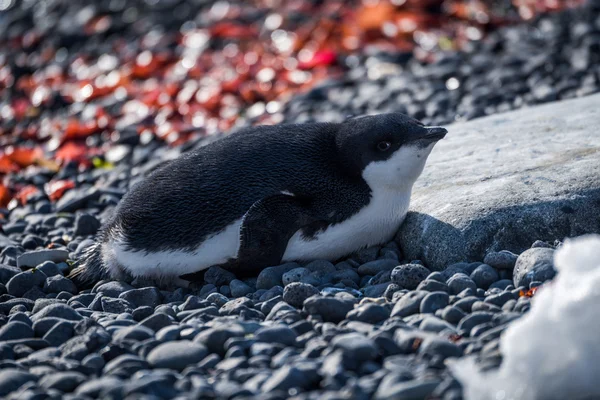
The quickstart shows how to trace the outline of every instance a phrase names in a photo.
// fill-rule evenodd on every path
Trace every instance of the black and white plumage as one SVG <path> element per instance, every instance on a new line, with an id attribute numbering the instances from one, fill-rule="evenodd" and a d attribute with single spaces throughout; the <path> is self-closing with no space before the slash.
<path id="1" fill-rule="evenodd" d="M 359 249 L 389 241 L 398 229 L 407 212 L 413 184 L 422 171 L 426 160 L 435 143 L 447 133 L 441 127 L 426 127 L 405 115 L 394 113 L 351 118 L 342 123 L 320 123 L 253 127 L 242 130 L 210 144 L 184 154 L 160 168 L 132 188 L 119 204 L 112 219 L 102 230 L 97 241 L 70 276 L 82 283 L 89 283 L 104 277 L 140 276 L 177 280 L 216 265 L 235 271 L 247 272 L 293 260 L 338 259 Z"/>

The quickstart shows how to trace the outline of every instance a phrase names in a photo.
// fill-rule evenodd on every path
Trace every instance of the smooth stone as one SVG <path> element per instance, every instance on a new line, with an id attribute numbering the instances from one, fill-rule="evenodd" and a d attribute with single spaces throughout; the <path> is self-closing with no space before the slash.
<path id="1" fill-rule="evenodd" d="M 77 294 L 78 292 L 76 285 L 69 279 L 66 278 L 61 275 L 57 275 L 49 277 L 45 280 L 43 290 L 47 293 L 54 293 L 67 292 L 73 294 Z"/>
<path id="2" fill-rule="evenodd" d="M 36 380 L 37 378 L 36 376 L 28 372 L 12 368 L 8 368 L 0 370 L 0 396 L 6 396 L 12 392 L 17 390 L 26 383 Z"/>
<path id="3" fill-rule="evenodd" d="M 476 290 L 477 287 L 474 281 L 468 276 L 462 273 L 458 273 L 451 277 L 447 282 L 448 286 L 450 290 L 450 294 L 456 295 L 462 292 L 463 290 L 468 289 Z"/>
<path id="4" fill-rule="evenodd" d="M 17 261 L 17 267 L 21 268 L 30 267 L 35 267 L 40 264 L 46 261 L 52 261 L 56 263 L 59 263 L 67 260 L 69 253 L 67 250 L 61 249 L 41 249 L 39 250 L 29 251 L 18 256 Z"/>
<path id="5" fill-rule="evenodd" d="M 453 124 L 447 127 L 449 134 L 434 147 L 423 173 L 415 183 L 411 200 L 411 209 L 395 239 L 407 259 L 420 259 L 430 268 L 440 270 L 453 262 L 482 260 L 491 251 L 507 250 L 519 254 L 528 249 L 535 240 L 552 241 L 557 238 L 570 237 L 600 231 L 600 219 L 596 218 L 600 198 L 600 143 L 597 139 L 596 127 L 600 125 L 600 115 L 597 111 L 600 100 L 600 94 L 531 107 Z"/>
<path id="6" fill-rule="evenodd" d="M 94 289 L 97 293 L 101 293 L 105 295 L 110 297 L 117 298 L 123 293 L 130 290 L 134 289 L 133 286 L 123 282 L 113 281 L 102 284 Z"/>
<path id="7" fill-rule="evenodd" d="M 349 333 L 338 335 L 332 339 L 331 344 L 334 349 L 339 349 L 348 357 L 359 362 L 363 362 L 375 359 L 378 353 L 376 343 L 371 339 L 358 333 Z"/>
<path id="8" fill-rule="evenodd" d="M 74 236 L 85 236 L 92 235 L 96 234 L 99 229 L 101 225 L 100 221 L 94 216 L 90 214 L 85 213 L 81 213 L 76 216 L 74 224 Z"/>
<path id="9" fill-rule="evenodd" d="M 34 338 L 34 331 L 30 325 L 20 321 L 11 321 L 5 325 L 0 328 L 0 341 L 17 340 L 15 339 Z"/>
<path id="10" fill-rule="evenodd" d="M 323 297 L 315 295 L 317 296 L 312 296 L 304 301 L 304 310 L 310 314 L 315 315 L 320 315 L 324 321 L 337 323 L 345 319 L 347 313 L 353 309 L 354 303 L 350 301 L 340 299 L 333 297 Z"/>
<path id="11" fill-rule="evenodd" d="M 489 265 L 485 264 L 481 264 L 471 273 L 470 277 L 475 283 L 478 288 L 488 289 L 490 285 L 499 280 L 499 274 L 494 268 Z"/>
<path id="12" fill-rule="evenodd" d="M 505 270 L 513 270 L 518 257 L 518 255 L 506 250 L 502 250 L 498 252 L 494 251 L 487 253 L 484 259 L 484 263 L 489 265 L 496 269 Z"/>
<path id="13" fill-rule="evenodd" d="M 418 313 L 420 309 L 420 305 L 422 301 L 429 293 L 425 291 L 411 291 L 403 296 L 397 301 L 392 310 L 391 315 L 393 317 L 397 316 L 400 317 L 406 317 Z"/>
<path id="14" fill-rule="evenodd" d="M 69 306 L 65 304 L 61 303 L 55 303 L 49 305 L 45 307 L 40 311 L 34 314 L 31 321 L 35 322 L 43 318 L 50 317 L 55 317 L 64 319 L 72 321 L 78 321 L 84 318 L 77 312 Z"/>
<path id="15" fill-rule="evenodd" d="M 235 279 L 231 281 L 229 285 L 231 293 L 231 296 L 235 298 L 244 296 L 252 292 L 253 291 L 251 287 L 242 281 L 237 279 Z"/>
<path id="16" fill-rule="evenodd" d="M 62 321 L 52 326 L 52 327 L 45 335 L 44 333 L 43 339 L 45 340 L 52 346 L 58 347 L 67 341 L 73 336 L 74 332 L 74 327 L 72 322 L 68 321 Z"/>
<path id="17" fill-rule="evenodd" d="M 278 343 L 282 344 L 286 346 L 290 346 L 294 345 L 297 335 L 292 329 L 287 326 L 283 325 L 274 325 L 276 326 L 264 327 L 256 331 L 255 334 L 256 340 L 260 342 L 273 343 Z"/>
<path id="18" fill-rule="evenodd" d="M 35 287 L 42 287 L 47 277 L 44 273 L 36 270 L 30 270 L 15 275 L 7 282 L 6 288 L 9 294 L 16 297 L 21 297 L 30 290 Z"/>
<path id="19" fill-rule="evenodd" d="M 190 365 L 200 362 L 208 354 L 208 350 L 204 345 L 190 341 L 182 340 L 161 344 L 156 347 L 149 353 L 147 358 L 149 363 L 155 368 L 167 368 L 181 371 Z"/>
<path id="20" fill-rule="evenodd" d="M 134 289 L 123 292 L 118 297 L 125 300 L 136 308 L 142 306 L 157 307 L 160 303 L 161 295 L 159 290 L 155 287 L 145 287 L 147 288 Z"/>
<path id="21" fill-rule="evenodd" d="M 427 313 L 432 314 L 436 312 L 436 311 L 445 307 L 449 304 L 449 297 L 448 293 L 439 291 L 437 292 L 432 292 L 427 295 L 423 299 L 420 304 L 420 313 L 425 314 Z"/>
<path id="22" fill-rule="evenodd" d="M 532 248 L 522 253 L 518 258 L 515 265 L 513 275 L 513 282 L 515 287 L 524 286 L 528 287 L 531 282 L 536 281 L 544 282 L 551 279 L 556 275 L 556 271 L 554 268 L 554 250 L 546 248 Z"/>
<path id="23" fill-rule="evenodd" d="M 73 391 L 82 383 L 86 380 L 86 376 L 80 372 L 72 371 L 68 371 L 66 372 L 58 372 L 51 374 L 49 374 L 40 379 L 39 384 L 42 387 L 46 389 L 54 389 L 64 393 L 69 393 Z"/>
<path id="24" fill-rule="evenodd" d="M 398 261 L 389 259 L 379 259 L 381 260 L 376 260 L 368 262 L 359 266 L 358 271 L 359 275 L 369 275 L 373 276 L 383 271 L 392 271 L 395 267 L 399 265 Z"/>

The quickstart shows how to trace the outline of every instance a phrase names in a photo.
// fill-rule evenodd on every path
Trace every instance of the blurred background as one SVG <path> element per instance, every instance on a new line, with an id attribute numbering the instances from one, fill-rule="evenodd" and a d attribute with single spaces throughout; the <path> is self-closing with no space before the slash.
<path id="1" fill-rule="evenodd" d="M 44 200 L 52 204 L 72 189 L 95 184 L 104 171 L 114 171 L 106 186 L 122 187 L 117 173 L 139 174 L 151 169 L 151 165 L 205 142 L 206 138 L 250 124 L 319 121 L 339 121 L 349 115 L 394 111 L 404 112 L 427 123 L 446 124 L 530 105 L 590 94 L 600 90 L 600 2 L 579 0 L 337 0 L 289 1 L 123 0 L 83 1 L 61 0 L 0 0 L 0 207 L 14 208 Z"/>

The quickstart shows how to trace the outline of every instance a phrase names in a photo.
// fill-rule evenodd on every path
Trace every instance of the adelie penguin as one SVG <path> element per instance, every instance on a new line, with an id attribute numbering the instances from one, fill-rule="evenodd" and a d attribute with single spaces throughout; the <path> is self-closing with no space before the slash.
<path id="1" fill-rule="evenodd" d="M 112 219 L 102 229 L 97 240 L 70 275 L 79 285 L 90 285 L 103 278 L 124 279 L 141 276 L 161 281 L 183 285 L 199 277 L 202 271 L 212 266 L 220 266 L 239 275 L 257 274 L 260 269 L 290 261 L 305 261 L 317 259 L 337 260 L 360 249 L 389 241 L 402 223 L 408 210 L 412 187 L 419 176 L 435 143 L 448 133 L 442 127 L 428 127 L 402 114 L 391 113 L 351 118 L 341 123 L 320 123 L 251 127 L 184 154 L 160 168 L 132 188 L 119 204 Z"/>

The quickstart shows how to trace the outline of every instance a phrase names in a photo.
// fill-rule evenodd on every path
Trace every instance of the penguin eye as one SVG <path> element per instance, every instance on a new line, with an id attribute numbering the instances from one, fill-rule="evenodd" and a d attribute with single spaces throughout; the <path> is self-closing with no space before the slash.
<path id="1" fill-rule="evenodd" d="M 378 150 L 383 152 L 388 150 L 391 146 L 391 142 L 387 141 L 382 141 L 377 144 L 377 148 Z"/>

